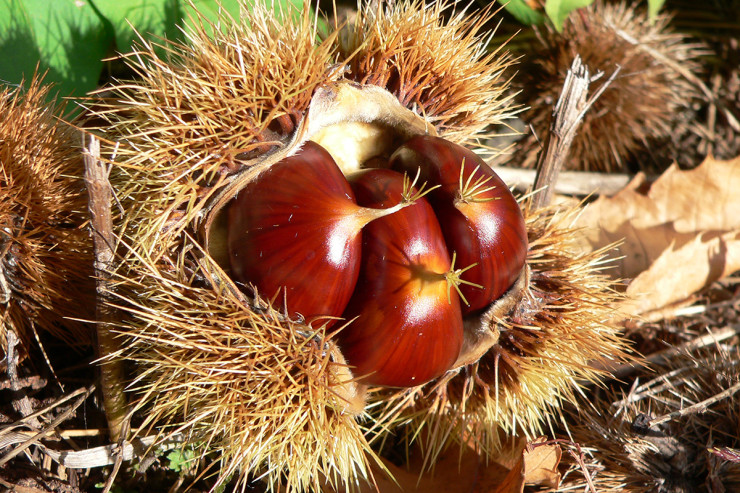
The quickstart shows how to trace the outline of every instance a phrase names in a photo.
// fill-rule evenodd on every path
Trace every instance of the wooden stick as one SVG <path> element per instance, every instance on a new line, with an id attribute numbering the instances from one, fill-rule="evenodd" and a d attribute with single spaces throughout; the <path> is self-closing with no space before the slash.
<path id="1" fill-rule="evenodd" d="M 551 185 L 554 189 L 554 193 L 564 195 L 581 196 L 604 195 L 614 195 L 625 187 L 635 177 L 627 174 L 605 173 L 578 171 L 560 171 L 557 182 Z M 536 178 L 537 171 L 533 169 L 526 169 L 501 166 L 493 166 L 493 171 L 509 186 L 521 191 L 525 191 L 532 188 Z M 647 179 L 652 180 L 653 176 Z"/>
<path id="2" fill-rule="evenodd" d="M 566 77 L 562 91 L 553 111 L 553 115 L 549 133 L 543 150 L 540 154 L 538 161 L 534 188 L 536 192 L 533 198 L 533 206 L 537 208 L 549 205 L 554 193 L 554 185 L 557 181 L 561 169 L 568 155 L 577 130 L 586 112 L 614 79 L 619 71 L 619 67 L 591 98 L 587 100 L 589 84 L 601 77 L 604 73 L 598 73 L 594 77 L 590 76 L 588 67 L 582 64 L 580 56 L 576 55 Z"/>
<path id="3" fill-rule="evenodd" d="M 705 411 L 711 405 L 719 401 L 731 396 L 740 390 L 740 382 L 717 394 L 710 398 L 690 406 L 650 420 L 649 425 L 650 427 L 658 425 L 679 417 L 694 413 L 700 413 Z"/>
<path id="4" fill-rule="evenodd" d="M 115 316 L 115 310 L 110 302 L 111 294 L 108 288 L 115 254 L 115 240 L 112 229 L 111 205 L 112 199 L 112 190 L 108 179 L 110 170 L 101 160 L 99 140 L 95 136 L 89 135 L 89 145 L 85 150 L 84 158 L 85 166 L 84 178 L 89 196 L 89 208 L 95 255 L 96 293 L 97 291 L 96 308 L 97 348 L 100 360 L 101 384 L 105 411 L 111 440 L 118 441 L 121 436 L 121 427 L 127 412 L 127 403 L 124 391 L 125 383 L 123 366 L 120 361 L 108 358 L 119 350 L 118 342 L 114 336 L 111 329 Z"/>

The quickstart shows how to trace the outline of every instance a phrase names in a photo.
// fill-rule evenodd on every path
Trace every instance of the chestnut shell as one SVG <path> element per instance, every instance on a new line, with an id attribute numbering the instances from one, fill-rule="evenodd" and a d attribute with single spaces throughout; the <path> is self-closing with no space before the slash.
<path id="1" fill-rule="evenodd" d="M 317 317 L 338 317 L 344 309 L 353 291 L 358 276 L 361 238 L 351 212 L 358 209 L 351 188 L 329 153 L 320 146 L 310 141 L 305 143 L 299 152 L 276 163 L 240 191 L 229 208 L 229 223 L 228 238 L 232 275 L 239 283 L 254 285 L 260 295 L 275 299 L 274 305 L 287 310 L 290 316 L 302 315 L 308 322 Z"/>
<path id="2" fill-rule="evenodd" d="M 463 340 L 462 316 L 458 296 L 454 290 L 449 293 L 445 274 L 450 270 L 451 262 L 438 222 L 431 207 L 424 198 L 405 208 L 368 224 L 363 231 L 361 269 L 357 287 L 344 315 L 351 323 L 339 332 L 340 348 L 360 381 L 369 384 L 398 387 L 416 386 L 440 376 L 452 367 L 459 355 Z M 401 201 L 403 175 L 388 169 L 372 169 L 350 177 L 359 204 L 368 207 L 390 207 Z"/>
<path id="3" fill-rule="evenodd" d="M 469 306 L 463 306 L 463 312 L 468 313 L 485 308 L 505 293 L 514 283 L 521 273 L 527 254 L 527 234 L 522 212 L 516 200 L 506 185 L 478 155 L 466 148 L 438 137 L 426 136 L 415 136 L 403 144 L 391 157 L 390 165 L 394 169 L 411 174 L 420 173 L 420 180 L 440 186 L 430 192 L 428 198 L 439 220 L 449 251 L 457 254 L 457 266 L 464 267 L 476 264 L 463 274 L 462 278 L 481 287 L 465 284 L 459 287 Z M 472 200 L 461 200 L 461 182 L 473 184 L 477 181 L 482 184 Z"/>

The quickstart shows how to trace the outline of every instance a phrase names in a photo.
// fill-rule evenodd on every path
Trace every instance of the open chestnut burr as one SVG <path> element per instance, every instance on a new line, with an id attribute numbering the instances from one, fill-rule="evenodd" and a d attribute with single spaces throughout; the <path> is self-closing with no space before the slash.
<path id="1" fill-rule="evenodd" d="M 296 153 L 279 161 L 237 193 L 229 208 L 228 232 L 231 274 L 258 295 L 264 294 L 289 314 L 309 320 L 322 317 L 332 325 L 339 316 L 348 322 L 338 335 L 340 347 L 358 381 L 365 384 L 405 387 L 420 385 L 447 372 L 459 358 L 463 339 L 463 315 L 489 306 L 511 288 L 524 266 L 527 242 L 524 220 L 514 196 L 485 162 L 469 150 L 438 137 L 415 136 L 396 149 L 389 164 L 407 174 L 385 169 L 367 169 L 353 173 L 347 183 L 329 152 L 309 140 Z M 415 190 L 407 190 L 409 173 L 429 186 L 431 204 Z M 455 270 L 450 258 L 457 258 L 466 268 Z"/>
<path id="2" fill-rule="evenodd" d="M 111 90 L 115 97 L 101 103 L 100 117 L 108 121 L 105 155 L 113 161 L 111 181 L 125 213 L 115 225 L 126 246 L 116 273 L 116 292 L 127 315 L 118 328 L 125 343 L 118 355 L 138 371 L 129 390 L 146 414 L 145 426 L 182 431 L 221 467 L 219 478 L 238 476 L 244 485 L 253 474 L 292 490 L 320 489 L 326 480 L 338 486 L 369 478 L 369 462 L 377 459 L 358 416 L 369 413 L 374 433 L 393 433 L 401 422 L 413 427 L 408 435 L 431 443 L 431 453 L 452 440 L 468 439 L 492 454 L 502 433 L 536 433 L 547 415 L 573 396 L 578 381 L 596 379 L 601 373 L 593 363 L 624 359 L 624 344 L 609 320 L 610 285 L 599 272 L 599 255 L 576 257 L 568 245 L 567 212 L 521 210 L 507 188 L 467 151 L 512 112 L 502 73 L 510 63 L 507 55 L 485 48 L 483 26 L 492 14 L 443 16 L 446 5 L 402 1 L 376 7 L 364 4 L 346 30 L 334 29 L 317 42 L 315 20 L 309 13 L 281 19 L 265 7 L 255 6 L 239 20 L 224 17 L 218 29 L 197 29 L 187 37 L 191 45 L 173 45 L 167 58 L 147 46 L 126 60 L 142 78 Z M 288 236 L 305 232 L 288 227 L 279 242 L 236 254 L 238 230 L 255 221 L 271 228 L 268 214 L 250 220 L 231 210 L 235 200 L 249 209 L 249 194 L 259 197 L 257 208 L 272 202 L 286 211 L 283 199 L 296 195 L 299 206 L 310 204 L 331 184 L 340 210 L 395 207 L 398 196 L 387 204 L 366 185 L 345 186 L 342 181 L 369 167 L 394 168 L 435 187 L 434 151 L 426 164 L 409 162 L 402 151 L 420 142 L 453 148 L 463 156 L 428 195 L 366 224 L 350 214 L 323 211 L 323 224 L 352 223 L 345 251 L 349 272 L 334 269 L 310 254 L 333 255 L 330 244 L 302 248 Z M 401 285 L 401 302 L 431 298 L 438 317 L 405 327 L 453 330 L 442 336 L 449 348 L 421 350 L 408 372 L 397 357 L 385 362 L 369 348 L 372 330 L 388 331 L 395 321 L 407 322 L 424 307 L 410 302 L 407 315 L 386 308 Z M 325 150 L 342 173 L 314 182 L 290 166 L 276 182 L 259 185 L 315 145 Z M 255 258 L 262 252 L 276 268 L 307 269 L 295 287 L 302 295 L 294 300 L 285 276 L 263 283 L 251 274 L 264 269 Z M 511 252 L 511 268 L 478 253 L 462 261 L 462 256 L 474 250 Z M 399 222 L 408 222 L 422 242 L 400 241 Z M 493 247 L 485 234 L 495 223 L 503 242 Z M 379 343 L 414 353 L 413 344 L 394 344 L 385 334 Z M 502 224 L 480 220 L 503 205 Z M 465 238 L 458 231 L 472 223 L 480 230 Z M 468 210 L 462 218 L 448 219 L 458 205 Z M 470 310 L 454 288 L 458 278 L 471 284 L 459 284 Z M 370 272 L 376 266 L 392 275 L 383 278 Z M 466 193 L 456 202 L 451 183 Z M 429 262 L 417 262 L 433 243 Z M 381 257 L 396 262 L 385 265 L 368 259 Z M 357 230 L 362 238 L 358 256 L 355 252 Z M 367 398 L 381 403 L 366 411 Z M 304 218 L 322 207 L 309 205 Z M 426 333 L 418 341 L 436 341 Z M 364 329 L 352 335 L 355 322 Z"/>

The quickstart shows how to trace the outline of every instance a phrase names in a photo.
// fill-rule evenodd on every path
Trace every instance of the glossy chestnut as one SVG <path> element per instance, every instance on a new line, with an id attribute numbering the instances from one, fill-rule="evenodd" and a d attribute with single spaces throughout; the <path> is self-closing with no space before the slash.
<path id="1" fill-rule="evenodd" d="M 481 158 L 470 150 L 441 138 L 428 136 L 414 136 L 391 155 L 390 165 L 392 169 L 412 174 L 420 170 L 420 180 L 440 186 L 429 194 L 428 198 L 438 218 L 449 250 L 455 252 L 461 265 L 477 264 L 464 273 L 463 279 L 482 286 L 461 285 L 460 290 L 470 304 L 462 308 L 464 314 L 486 307 L 510 288 L 519 275 L 524 265 L 527 251 L 527 233 L 521 209 L 506 185 Z"/>
<path id="2" fill-rule="evenodd" d="M 260 295 L 274 300 L 273 305 L 285 309 L 291 317 L 301 316 L 309 322 L 316 318 L 333 323 L 328 317 L 337 317 L 342 313 L 354 290 L 358 274 L 361 245 L 360 231 L 364 225 L 376 218 L 393 212 L 398 209 L 376 210 L 357 206 L 351 188 L 329 153 L 309 140 L 299 152 L 276 163 L 241 190 L 230 205 L 228 243 L 232 275 L 240 283 L 253 286 Z"/>
<path id="3" fill-rule="evenodd" d="M 363 232 L 362 256 L 360 274 L 355 292 L 343 316 L 351 321 L 338 335 L 342 351 L 357 377 L 369 384 L 399 387 L 420 385 L 445 373 L 457 359 L 462 343 L 462 318 L 458 296 L 453 288 L 457 281 L 440 227 L 432 209 L 425 199 L 419 199 L 416 203 L 367 225 Z M 387 169 L 371 169 L 349 177 L 359 204 L 369 207 L 391 207 L 402 201 L 403 175 Z"/>

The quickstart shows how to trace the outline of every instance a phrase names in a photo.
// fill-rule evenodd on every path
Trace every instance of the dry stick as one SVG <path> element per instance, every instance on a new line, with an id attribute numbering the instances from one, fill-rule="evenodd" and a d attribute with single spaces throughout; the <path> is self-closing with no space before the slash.
<path id="1" fill-rule="evenodd" d="M 538 161 L 534 189 L 538 191 L 533 197 L 533 206 L 537 208 L 546 206 L 550 204 L 559 173 L 567 157 L 577 130 L 586 112 L 614 79 L 619 71 L 619 67 L 591 98 L 586 100 L 590 83 L 601 77 L 603 72 L 590 77 L 588 67 L 582 64 L 580 56 L 576 55 L 568 72 L 559 98 L 554 109 L 549 133 L 543 150 L 540 154 Z"/>
<path id="2" fill-rule="evenodd" d="M 650 420 L 648 424 L 652 427 L 666 422 L 671 420 L 688 414 L 704 412 L 709 406 L 719 401 L 731 396 L 740 390 L 740 383 L 736 383 L 735 385 L 717 394 L 710 398 L 690 406 Z"/>
<path id="3" fill-rule="evenodd" d="M 10 384 L 10 388 L 13 396 L 12 401 L 13 408 L 24 418 L 28 418 L 28 424 L 31 428 L 39 429 L 42 425 L 35 417 L 29 418 L 33 411 L 29 398 L 22 392 L 22 388 L 18 379 L 17 369 L 18 355 L 16 348 L 20 341 L 14 329 L 9 327 L 6 333 L 7 339 L 6 362 L 7 367 L 6 370 Z"/>
<path id="4" fill-rule="evenodd" d="M 584 455 L 580 448 L 580 445 L 576 444 L 578 451 L 578 453 L 572 450 L 568 450 L 569 454 L 571 455 L 581 468 L 583 474 L 587 484 L 587 488 L 593 493 L 599 493 L 595 486 L 592 479 L 591 474 L 588 470 L 587 466 L 584 459 Z"/>
<path id="5" fill-rule="evenodd" d="M 115 239 L 112 230 L 111 206 L 112 198 L 112 191 L 108 178 L 110 170 L 100 159 L 100 147 L 98 138 L 91 135 L 89 145 L 84 154 L 85 167 L 84 178 L 89 196 L 89 208 L 95 255 L 94 267 L 96 278 L 96 319 L 98 355 L 101 360 L 101 390 L 103 395 L 104 405 L 111 440 L 118 441 L 121 436 L 121 427 L 127 411 L 127 404 L 124 392 L 125 384 L 123 366 L 119 360 L 105 360 L 120 349 L 111 329 L 114 318 L 115 310 L 109 302 L 111 295 L 108 288 L 114 256 Z"/>
<path id="6" fill-rule="evenodd" d="M 102 493 L 109 493 L 111 489 L 124 460 L 124 456 L 123 452 L 126 441 L 125 438 L 129 435 L 130 427 L 130 419 L 126 418 L 123 422 L 119 440 L 115 450 L 115 461 L 111 472 L 108 477 Z"/>
<path id="7" fill-rule="evenodd" d="M 73 414 L 76 410 L 87 398 L 94 389 L 95 385 L 93 385 L 83 393 L 71 407 L 62 413 L 55 419 L 51 423 L 50 425 L 24 442 L 20 445 L 8 453 L 0 459 L 0 467 L 31 446 L 37 443 L 46 436 L 56 431 L 56 428 Z"/>
<path id="8" fill-rule="evenodd" d="M 581 196 L 600 195 L 614 195 L 630 183 L 634 176 L 626 174 L 606 173 L 575 171 L 560 171 L 557 182 L 553 185 L 555 193 L 565 195 Z M 493 171 L 506 183 L 511 187 L 521 190 L 531 189 L 536 177 L 537 170 L 506 167 L 502 166 L 493 166 Z M 652 181 L 652 176 L 647 178 Z"/>

